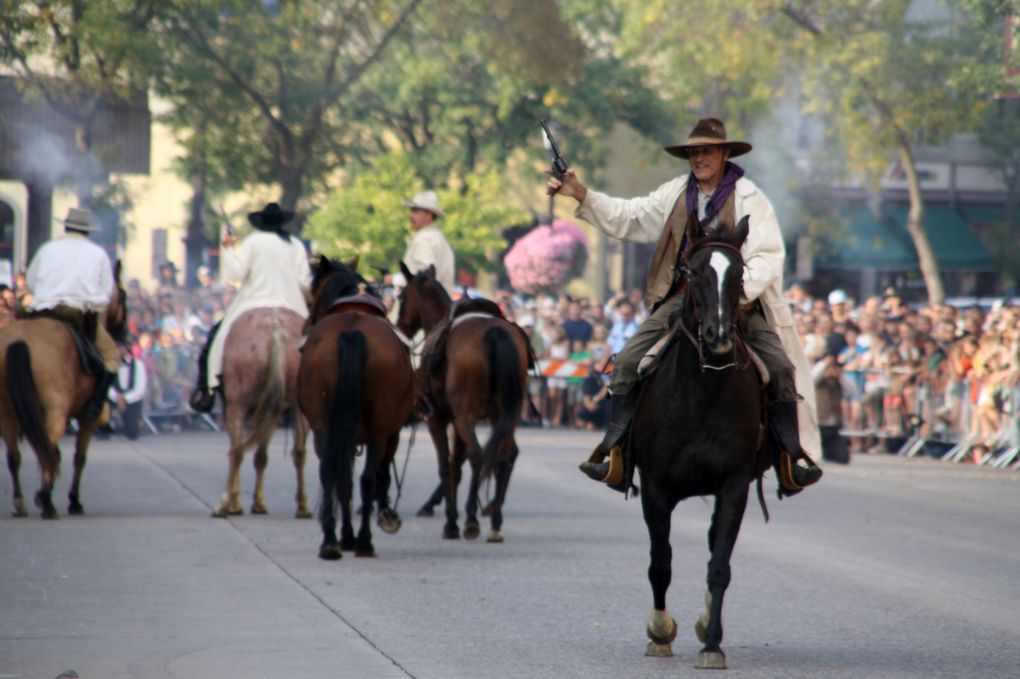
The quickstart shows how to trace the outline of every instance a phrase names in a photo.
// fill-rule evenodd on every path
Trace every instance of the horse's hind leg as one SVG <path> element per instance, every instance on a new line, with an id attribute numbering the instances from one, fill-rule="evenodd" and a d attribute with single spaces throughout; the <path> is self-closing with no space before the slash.
<path id="1" fill-rule="evenodd" d="M 260 442 L 253 457 L 253 461 L 256 477 L 251 509 L 251 514 L 267 514 L 267 508 L 265 503 L 263 481 L 268 459 L 268 442 Z"/>
<path id="2" fill-rule="evenodd" d="M 676 501 L 653 483 L 642 472 L 641 481 L 641 499 L 643 514 L 650 540 L 650 560 L 648 575 L 653 594 L 653 609 L 646 630 L 649 641 L 646 648 L 646 655 L 650 656 L 665 657 L 672 656 L 671 644 L 677 633 L 677 625 L 666 608 L 666 594 L 671 582 L 672 572 L 672 551 L 669 539 L 671 527 L 671 517 Z"/>
<path id="3" fill-rule="evenodd" d="M 87 459 L 87 451 L 93 434 L 98 425 L 98 419 L 84 424 L 78 423 L 81 427 L 76 437 L 75 454 L 73 462 L 73 477 L 69 495 L 69 503 L 68 514 L 73 515 L 80 515 L 84 513 L 84 509 L 79 500 L 80 482 Z"/>
<path id="4" fill-rule="evenodd" d="M 336 497 L 336 473 L 334 467 L 335 461 L 333 457 L 329 455 L 325 441 L 325 435 L 319 432 L 313 432 L 313 442 L 319 461 L 319 474 L 322 492 L 320 501 L 319 516 L 320 524 L 323 535 L 323 540 L 320 546 L 319 557 L 326 560 L 336 560 L 342 558 L 342 551 L 338 542 L 335 530 L 336 521 L 335 517 Z"/>
<path id="5" fill-rule="evenodd" d="M 513 467 L 519 454 L 519 449 L 515 441 L 514 442 L 506 476 L 506 481 L 503 493 L 499 500 L 500 507 L 504 504 L 510 478 L 512 474 Z M 482 511 L 482 516 L 491 517 L 495 508 L 496 499 L 492 499 L 485 507 Z"/>
<path id="6" fill-rule="evenodd" d="M 371 517 L 375 500 L 377 496 L 377 469 L 380 463 L 383 446 L 375 442 L 367 444 L 363 473 L 360 478 L 360 489 L 362 505 L 361 510 L 361 524 L 357 536 L 355 548 L 355 555 L 359 557 L 375 557 L 376 553 L 372 542 L 371 529 Z"/>
<path id="7" fill-rule="evenodd" d="M 724 669 L 726 665 L 725 655 L 720 647 L 723 634 L 721 613 L 724 595 L 730 581 L 730 560 L 746 506 L 748 487 L 746 480 L 733 480 L 716 495 L 715 507 L 709 533 L 709 544 L 711 551 L 707 577 L 706 610 L 696 623 L 695 628 L 699 638 L 705 645 L 699 654 L 698 667 L 708 669 Z"/>
<path id="8" fill-rule="evenodd" d="M 446 502 L 445 512 L 446 518 L 442 533 L 443 539 L 460 539 L 460 531 L 457 523 L 458 513 L 456 502 L 458 477 L 455 482 L 451 473 L 452 464 L 447 428 L 447 422 L 436 417 L 428 419 L 428 427 L 437 455 L 438 471 Z"/>
<path id="9" fill-rule="evenodd" d="M 17 436 L 13 435 L 8 437 L 6 427 L 4 430 L 4 437 L 7 450 L 7 465 L 11 476 L 13 488 L 13 516 L 18 517 L 26 517 L 28 514 L 24 501 L 20 480 L 20 474 L 21 454 L 17 444 Z"/>
<path id="10" fill-rule="evenodd" d="M 297 486 L 295 498 L 297 506 L 295 513 L 295 518 L 310 518 L 312 515 L 308 507 L 304 476 L 304 469 L 307 453 L 306 443 L 308 431 L 308 422 L 295 407 L 292 411 L 294 422 L 294 445 L 292 455 L 296 474 Z"/>
<path id="11" fill-rule="evenodd" d="M 457 430 L 454 445 L 453 459 L 451 461 L 451 472 L 455 489 L 462 479 L 462 471 L 465 458 L 470 462 L 471 470 L 471 478 L 467 495 L 465 509 L 466 518 L 465 519 L 463 535 L 465 539 L 476 539 L 480 534 L 480 525 L 477 517 L 479 504 L 478 495 L 480 480 L 480 460 L 477 454 L 469 454 L 471 445 L 468 441 L 474 439 L 473 430 L 471 439 L 465 440 L 462 436 L 460 429 L 455 426 Z M 474 443 L 477 447 L 477 439 Z M 479 449 L 475 448 L 475 453 Z"/>
<path id="12" fill-rule="evenodd" d="M 243 508 L 240 498 L 240 469 L 244 455 L 243 440 L 244 412 L 234 403 L 228 402 L 225 407 L 225 417 L 230 443 L 228 476 L 224 492 L 219 505 L 213 512 L 212 517 L 224 518 L 230 515 L 243 515 Z"/>

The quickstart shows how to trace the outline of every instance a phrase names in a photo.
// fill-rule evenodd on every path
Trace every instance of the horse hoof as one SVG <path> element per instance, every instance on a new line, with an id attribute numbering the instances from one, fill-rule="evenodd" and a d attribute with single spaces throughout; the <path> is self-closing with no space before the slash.
<path id="1" fill-rule="evenodd" d="M 377 519 L 377 524 L 382 531 L 388 534 L 396 534 L 402 526 L 402 521 L 398 513 L 388 508 L 381 511 Z"/>
<path id="2" fill-rule="evenodd" d="M 434 516 L 434 510 L 432 506 L 425 504 L 416 512 L 416 516 L 428 518 Z"/>
<path id="3" fill-rule="evenodd" d="M 312 517 L 312 513 L 310 511 L 307 507 L 299 507 L 295 513 L 294 518 L 299 519 L 307 519 Z"/>
<path id="4" fill-rule="evenodd" d="M 267 507 L 263 504 L 253 504 L 251 508 L 250 513 L 254 515 L 264 515 L 268 513 Z"/>
<path id="5" fill-rule="evenodd" d="M 473 540 L 479 537 L 480 533 L 480 527 L 478 523 L 470 521 L 466 523 L 463 533 L 463 537 L 469 540 Z"/>
<path id="6" fill-rule="evenodd" d="M 459 528 L 455 525 L 450 526 L 448 525 L 443 528 L 442 536 L 444 539 L 453 540 L 460 539 L 460 533 Z"/>
<path id="7" fill-rule="evenodd" d="M 695 666 L 699 669 L 727 669 L 725 654 L 721 651 L 703 651 L 699 653 L 698 664 Z"/>
<path id="8" fill-rule="evenodd" d="M 497 530 L 492 530 L 487 537 L 487 543 L 503 543 L 504 539 L 502 533 Z"/>
<path id="9" fill-rule="evenodd" d="M 83 506 L 79 503 L 75 502 L 70 504 L 69 503 L 68 512 L 69 515 L 84 515 L 84 510 Z"/>
<path id="10" fill-rule="evenodd" d="M 646 646 L 645 656 L 652 657 L 671 657 L 673 656 L 671 644 L 659 644 L 653 641 L 649 640 Z"/>
<path id="11" fill-rule="evenodd" d="M 335 542 L 325 543 L 320 547 L 319 554 L 319 558 L 326 560 L 338 560 L 342 558 L 342 552 L 339 545 Z"/>
<path id="12" fill-rule="evenodd" d="M 365 558 L 373 558 L 377 557 L 377 553 L 375 551 L 373 547 L 370 546 L 366 548 L 360 548 L 356 549 L 355 554 L 356 557 Z"/>
<path id="13" fill-rule="evenodd" d="M 14 509 L 11 516 L 19 518 L 27 517 L 28 515 L 23 499 L 19 498 L 14 501 Z"/>

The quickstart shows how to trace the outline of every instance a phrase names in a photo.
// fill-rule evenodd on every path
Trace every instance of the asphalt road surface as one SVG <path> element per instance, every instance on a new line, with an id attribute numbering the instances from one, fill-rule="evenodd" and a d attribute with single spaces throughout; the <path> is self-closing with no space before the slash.
<path id="1" fill-rule="evenodd" d="M 674 572 L 668 607 L 681 626 L 671 659 L 643 656 L 652 595 L 646 578 L 648 543 L 639 504 L 584 478 L 575 468 L 595 443 L 595 434 L 527 429 L 519 432 L 521 453 L 505 509 L 504 544 L 475 541 L 440 539 L 441 519 L 413 515 L 436 483 L 435 455 L 423 428 L 411 454 L 399 509 L 405 521 L 398 535 L 374 534 L 378 558 L 317 559 L 320 532 L 314 520 L 294 520 L 294 477 L 284 432 L 274 441 L 267 478 L 268 515 L 211 519 L 226 478 L 226 436 L 213 433 L 187 433 L 95 442 L 81 488 L 86 515 L 43 521 L 34 507 L 29 518 L 10 517 L 12 485 L 5 473 L 0 482 L 0 677 L 50 678 L 72 669 L 83 679 L 379 677 L 466 678 L 692 677 L 699 647 L 692 626 L 703 605 L 710 503 L 688 499 L 673 515 Z M 827 466 L 821 485 L 783 503 L 770 499 L 772 519 L 766 526 L 756 504 L 749 505 L 732 564 L 733 577 L 724 608 L 725 649 L 732 677 L 1020 677 L 1020 474 L 917 459 L 858 455 L 848 467 Z M 65 441 L 65 464 L 57 488 L 57 507 L 65 515 L 71 445 Z M 22 467 L 22 481 L 29 501 L 38 486 L 37 464 L 30 457 Z M 312 499 L 318 498 L 317 461 L 311 453 L 305 474 Z M 248 507 L 254 478 L 249 455 L 242 480 Z M 398 457 L 404 462 L 406 434 Z"/>

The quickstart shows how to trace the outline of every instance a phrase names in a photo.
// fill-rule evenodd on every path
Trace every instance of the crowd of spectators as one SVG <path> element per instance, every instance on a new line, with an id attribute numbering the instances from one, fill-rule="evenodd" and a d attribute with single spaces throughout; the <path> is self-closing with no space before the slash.
<path id="1" fill-rule="evenodd" d="M 966 443 L 972 460 L 979 462 L 1015 441 L 1020 393 L 1020 308 L 1000 303 L 988 309 L 977 306 L 907 305 L 894 290 L 856 302 L 839 289 L 815 299 L 795 284 L 786 292 L 816 382 L 819 421 L 825 441 L 837 436 L 855 452 L 886 450 L 915 434 L 927 439 Z M 609 418 L 604 369 L 609 358 L 626 343 L 647 313 L 639 291 L 614 294 L 605 302 L 566 295 L 526 297 L 501 289 L 495 299 L 507 315 L 524 329 L 539 360 L 576 367 L 570 376 L 531 376 L 528 389 L 541 419 L 534 418 L 529 407 L 522 415 L 522 422 L 535 426 L 603 429 Z M 197 374 L 197 358 L 211 328 L 231 301 L 236 290 L 214 280 L 204 266 L 198 272 L 199 287 L 184 289 L 175 266 L 163 265 L 157 283 L 148 290 L 133 278 L 127 285 L 131 338 L 129 350 L 145 376 L 144 411 L 149 416 L 188 415 L 186 400 Z M 18 275 L 14 287 L 0 286 L 0 324 L 29 299 L 23 275 Z"/>

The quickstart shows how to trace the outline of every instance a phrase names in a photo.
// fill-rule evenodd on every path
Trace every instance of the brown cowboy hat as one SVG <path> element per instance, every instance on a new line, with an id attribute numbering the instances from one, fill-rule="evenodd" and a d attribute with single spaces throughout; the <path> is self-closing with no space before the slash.
<path id="1" fill-rule="evenodd" d="M 691 132 L 685 144 L 665 147 L 665 151 L 674 156 L 686 159 L 689 157 L 689 149 L 693 147 L 708 146 L 721 146 L 730 150 L 730 159 L 748 153 L 752 148 L 752 144 L 742 141 L 733 141 L 727 140 L 724 124 L 717 118 L 705 118 L 699 120 Z"/>
<path id="2" fill-rule="evenodd" d="M 272 202 L 267 204 L 263 210 L 249 213 L 248 218 L 251 225 L 260 229 L 276 230 L 284 224 L 288 222 L 294 217 L 294 213 L 282 210 L 279 204 L 275 202 Z"/>

